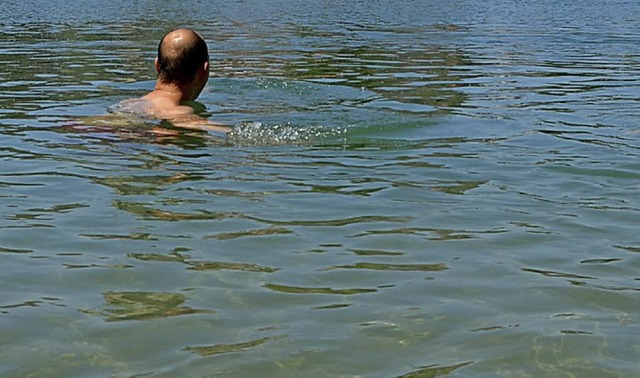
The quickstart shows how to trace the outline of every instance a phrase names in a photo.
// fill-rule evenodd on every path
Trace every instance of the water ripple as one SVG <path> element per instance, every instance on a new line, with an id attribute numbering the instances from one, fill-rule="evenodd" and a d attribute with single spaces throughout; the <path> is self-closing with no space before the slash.
<path id="1" fill-rule="evenodd" d="M 434 264 L 390 264 L 380 263 L 358 262 L 351 265 L 343 265 L 326 268 L 323 270 L 348 269 L 379 270 L 398 271 L 430 271 L 428 272 L 448 270 L 447 265 L 442 263 Z"/>
<path id="2" fill-rule="evenodd" d="M 274 336 L 272 337 L 266 337 L 254 340 L 232 344 L 220 344 L 205 346 L 187 347 L 183 350 L 195 353 L 203 357 L 227 353 L 246 351 L 264 344 L 284 338 L 285 336 Z"/>
<path id="3" fill-rule="evenodd" d="M 264 285 L 264 287 L 273 291 L 285 293 L 302 294 L 324 294 L 345 295 L 349 295 L 370 293 L 374 293 L 378 291 L 377 289 L 356 288 L 340 289 L 336 289 L 328 287 L 304 287 L 292 286 L 277 284 L 268 283 Z"/>
<path id="4" fill-rule="evenodd" d="M 0 256 L 3 268 L 0 315 L 9 326 L 0 335 L 0 373 L 18 376 L 211 376 L 353 376 L 428 377 L 446 375 L 561 376 L 634 376 L 637 372 L 636 340 L 638 317 L 637 233 L 640 132 L 638 3 L 630 0 L 554 2 L 407 1 L 403 2 L 328 1 L 315 7 L 293 2 L 135 2 L 113 1 L 53 2 L 0 2 Z M 194 24 L 210 45 L 210 81 L 194 105 L 199 115 L 234 127 L 228 138 L 178 129 L 167 123 L 114 115 L 111 105 L 147 93 L 154 85 L 153 57 L 165 28 Z M 286 335 L 251 335 L 258 332 L 287 329 Z"/>
<path id="5" fill-rule="evenodd" d="M 186 263 L 191 266 L 189 270 L 203 271 L 210 270 L 234 270 L 254 272 L 268 273 L 272 273 L 277 271 L 280 269 L 261 266 L 256 264 L 240 263 L 223 262 L 209 261 L 195 261 Z"/>
<path id="6" fill-rule="evenodd" d="M 103 294 L 107 307 L 105 310 L 96 310 L 84 309 L 80 311 L 88 314 L 104 316 L 108 322 L 138 320 L 148 320 L 152 319 L 202 313 L 212 313 L 213 311 L 205 309 L 196 309 L 181 305 L 187 300 L 183 294 L 163 292 L 106 292 Z"/>

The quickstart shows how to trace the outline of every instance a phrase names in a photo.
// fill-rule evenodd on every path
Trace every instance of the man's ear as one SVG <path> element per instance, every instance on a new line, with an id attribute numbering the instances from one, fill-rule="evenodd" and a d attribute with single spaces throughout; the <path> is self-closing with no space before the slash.
<path id="1" fill-rule="evenodd" d="M 209 70 L 209 62 L 207 61 L 205 61 L 203 66 L 204 72 L 208 74 Z"/>
<path id="2" fill-rule="evenodd" d="M 159 73 L 160 69 L 159 62 L 158 58 L 156 57 L 154 61 L 155 68 L 157 73 Z"/>

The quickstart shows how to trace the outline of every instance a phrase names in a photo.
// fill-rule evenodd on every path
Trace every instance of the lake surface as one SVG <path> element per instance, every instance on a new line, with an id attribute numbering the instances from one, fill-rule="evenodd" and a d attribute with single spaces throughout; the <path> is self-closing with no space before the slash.
<path id="1" fill-rule="evenodd" d="M 395 1 L 68 1 L 0 2 L 0 377 L 223 377 L 633 377 L 640 374 L 640 122 L 640 3 L 633 1 Z M 162 137 L 150 132 L 153 123 L 123 118 L 101 127 L 76 128 L 106 114 L 119 101 L 144 94 L 154 86 L 153 58 L 160 36 L 177 25 L 201 31 L 211 50 L 211 80 L 199 99 L 204 117 L 235 127 L 228 139 L 190 132 Z"/>

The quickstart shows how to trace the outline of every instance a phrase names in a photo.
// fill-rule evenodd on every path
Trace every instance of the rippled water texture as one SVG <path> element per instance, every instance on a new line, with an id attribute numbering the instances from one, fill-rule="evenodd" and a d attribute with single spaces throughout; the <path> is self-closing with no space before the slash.
<path id="1" fill-rule="evenodd" d="M 640 374 L 640 317 L 639 154 L 640 4 L 634 1 L 353 1 L 55 1 L 1 1 L 0 7 L 0 377 L 158 376 L 383 377 L 487 376 L 520 377 L 634 377 Z M 170 27 L 189 26 L 203 33 L 211 48 L 211 80 L 199 99 L 198 112 L 235 130 L 226 140 L 108 111 L 114 103 L 146 93 L 154 84 L 153 60 L 157 42 Z M 157 127 L 172 131 L 161 136 L 151 130 Z"/>

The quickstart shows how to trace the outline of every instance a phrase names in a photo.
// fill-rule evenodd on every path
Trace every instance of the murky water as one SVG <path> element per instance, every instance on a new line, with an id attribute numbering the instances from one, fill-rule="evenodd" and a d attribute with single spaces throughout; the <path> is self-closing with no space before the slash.
<path id="1" fill-rule="evenodd" d="M 61 1 L 0 2 L 0 375 L 4 377 L 139 376 L 177 377 L 234 376 L 433 377 L 437 376 L 576 377 L 638 376 L 639 365 L 640 261 L 640 159 L 640 3 L 629 1 L 418 1 L 227 2 Z M 162 137 L 148 131 L 154 123 L 122 117 L 98 128 L 92 120 L 107 114 L 114 103 L 146 93 L 154 85 L 152 63 L 158 38 L 175 25 L 198 29 L 210 43 L 213 77 L 199 100 L 204 115 L 235 128 L 227 140 L 191 132 Z"/>

